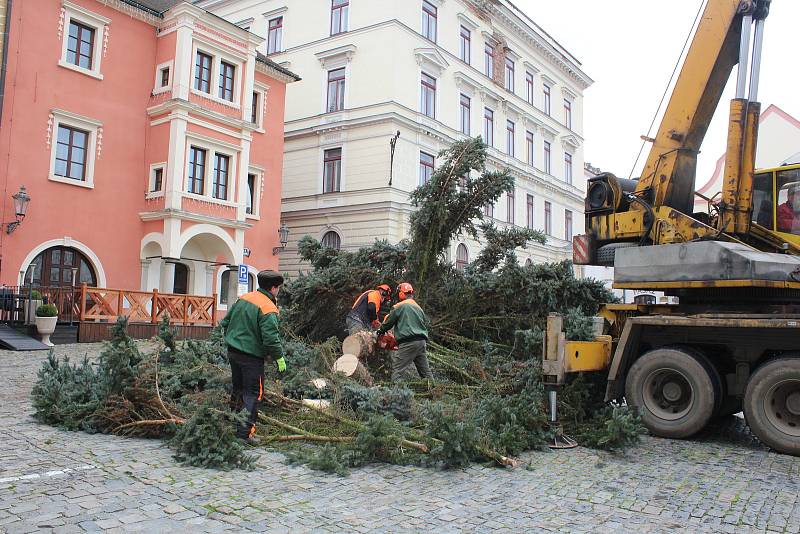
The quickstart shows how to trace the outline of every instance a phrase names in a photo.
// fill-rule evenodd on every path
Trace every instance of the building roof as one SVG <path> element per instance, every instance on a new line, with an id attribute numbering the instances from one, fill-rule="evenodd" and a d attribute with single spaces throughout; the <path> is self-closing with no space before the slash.
<path id="1" fill-rule="evenodd" d="M 156 16 L 162 16 L 162 14 L 174 6 L 186 0 L 122 0 L 122 2 L 142 10 Z"/>
<path id="2" fill-rule="evenodd" d="M 266 56 L 259 52 L 257 52 L 256 60 L 261 63 L 269 67 L 274 69 L 283 74 L 297 81 L 301 80 L 300 76 L 287 69 L 283 67 L 277 63 L 271 60 Z"/>

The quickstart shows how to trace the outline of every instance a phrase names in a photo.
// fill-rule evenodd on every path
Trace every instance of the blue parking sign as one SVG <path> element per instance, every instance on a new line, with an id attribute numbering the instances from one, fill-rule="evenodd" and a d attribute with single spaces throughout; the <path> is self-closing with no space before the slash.
<path id="1" fill-rule="evenodd" d="M 248 269 L 247 265 L 243 264 L 242 264 L 240 265 L 239 266 L 239 283 L 243 284 L 247 284 L 248 282 Z"/>

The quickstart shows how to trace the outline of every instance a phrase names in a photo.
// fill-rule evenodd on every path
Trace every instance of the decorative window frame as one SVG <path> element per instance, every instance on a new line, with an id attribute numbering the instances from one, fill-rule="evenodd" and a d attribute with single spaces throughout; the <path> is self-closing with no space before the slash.
<path id="1" fill-rule="evenodd" d="M 425 71 L 426 70 L 420 70 L 419 75 L 419 83 L 418 85 L 419 89 L 418 98 L 419 106 L 418 113 L 425 119 L 436 121 L 438 118 L 438 112 L 440 108 L 440 77 Z M 423 100 L 423 74 L 434 79 L 434 98 L 433 115 L 428 115 L 424 112 L 422 104 Z"/>
<path id="2" fill-rule="evenodd" d="M 349 44 L 320 52 L 315 54 L 322 68 L 321 79 L 321 95 L 320 114 L 327 115 L 329 114 L 338 116 L 349 108 L 349 94 L 351 74 L 351 62 L 353 57 L 357 50 L 355 45 Z M 328 76 L 329 71 L 338 69 L 345 68 L 345 80 L 344 109 L 337 111 L 327 112 Z"/>
<path id="3" fill-rule="evenodd" d="M 174 76 L 174 60 L 171 60 L 157 65 L 155 73 L 154 86 L 152 93 L 152 96 L 171 91 L 173 86 Z M 169 74 L 168 85 L 161 87 L 161 73 L 164 68 L 169 68 Z M 194 79 L 194 62 L 192 65 L 192 83 Z"/>
<path id="4" fill-rule="evenodd" d="M 266 172 L 264 168 L 256 165 L 251 164 L 248 169 L 248 175 L 252 174 L 256 176 L 254 186 L 253 213 L 247 213 L 246 210 L 247 206 L 245 201 L 245 218 L 247 219 L 260 220 L 260 206 L 263 194 L 264 180 Z M 243 195 L 243 201 L 246 200 L 246 195 Z"/>
<path id="5" fill-rule="evenodd" d="M 238 190 L 238 166 L 241 147 L 192 132 L 186 132 L 186 153 L 182 178 L 181 190 L 183 197 L 231 207 L 237 207 L 236 197 Z M 203 181 L 203 195 L 191 193 L 187 190 L 189 167 L 190 169 L 191 146 L 207 150 Z M 226 155 L 231 159 L 228 171 L 228 198 L 224 200 L 212 197 L 214 164 L 216 154 Z"/>
<path id="6" fill-rule="evenodd" d="M 335 250 L 342 250 L 344 247 L 344 234 L 341 229 L 336 226 L 329 224 L 324 227 L 318 232 L 318 241 L 322 244 L 324 236 L 331 232 L 335 234 L 339 237 L 339 248 Z"/>
<path id="7" fill-rule="evenodd" d="M 346 184 L 347 144 L 345 140 L 335 140 L 337 141 L 324 144 L 319 146 L 318 165 L 317 194 L 327 197 L 340 194 L 347 191 Z M 325 151 L 339 148 L 341 151 L 340 168 L 339 187 L 339 191 L 324 192 Z"/>
<path id="8" fill-rule="evenodd" d="M 65 68 L 102 80 L 101 64 L 107 48 L 109 32 L 108 27 L 111 23 L 111 20 L 74 3 L 64 0 L 61 9 L 61 17 L 59 23 L 59 35 L 62 47 L 58 65 Z M 70 24 L 72 20 L 94 29 L 95 33 L 92 55 L 92 68 L 88 69 L 69 63 L 66 58 Z"/>
<path id="9" fill-rule="evenodd" d="M 264 127 L 264 118 L 266 114 L 266 105 L 269 88 L 268 86 L 255 82 L 253 88 L 252 92 L 259 94 L 259 103 L 257 111 L 256 109 L 257 119 L 255 131 L 259 133 L 265 133 L 266 131 Z"/>
<path id="10" fill-rule="evenodd" d="M 50 150 L 50 159 L 48 180 L 90 189 L 94 189 L 94 176 L 95 160 L 99 159 L 102 148 L 102 141 L 103 123 L 97 120 L 60 109 L 53 109 L 50 113 L 48 129 L 49 130 L 48 143 Z M 56 175 L 55 168 L 58 129 L 61 124 L 89 132 L 89 137 L 87 145 L 85 180 L 81 181 Z"/>
<path id="11" fill-rule="evenodd" d="M 146 199 L 151 199 L 165 196 L 167 173 L 167 162 L 160 162 L 158 163 L 154 163 L 149 166 L 148 183 Z M 162 169 L 162 180 L 161 189 L 154 192 L 153 187 L 155 179 L 155 170 Z"/>
<path id="12" fill-rule="evenodd" d="M 196 35 L 193 38 L 191 59 L 190 88 L 190 93 L 237 110 L 241 110 L 241 98 L 243 78 L 243 73 L 247 59 L 246 57 L 229 53 L 213 43 Z M 210 83 L 211 93 L 206 93 L 195 88 L 195 65 L 198 51 L 208 55 L 212 57 L 212 63 Z M 222 60 L 232 65 L 235 69 L 234 76 L 233 101 L 218 97 L 220 68 Z"/>

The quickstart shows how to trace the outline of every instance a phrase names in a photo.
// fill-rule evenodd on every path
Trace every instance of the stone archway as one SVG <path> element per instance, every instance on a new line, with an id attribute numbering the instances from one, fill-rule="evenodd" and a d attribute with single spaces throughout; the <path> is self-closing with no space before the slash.
<path id="1" fill-rule="evenodd" d="M 237 277 L 232 277 L 229 288 L 217 288 L 215 282 L 219 266 L 237 264 L 237 260 L 233 240 L 218 228 L 214 226 L 215 231 L 211 232 L 194 231 L 188 230 L 181 239 L 180 255 L 176 259 L 176 263 L 186 268 L 187 276 L 186 292 L 190 294 L 210 296 L 215 293 L 220 294 L 223 290 L 231 296 L 231 291 L 235 296 Z M 173 266 L 173 272 L 177 272 Z"/>

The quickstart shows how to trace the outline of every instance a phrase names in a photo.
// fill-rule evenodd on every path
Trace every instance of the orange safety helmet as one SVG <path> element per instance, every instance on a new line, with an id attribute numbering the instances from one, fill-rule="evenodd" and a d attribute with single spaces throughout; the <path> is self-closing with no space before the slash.
<path id="1" fill-rule="evenodd" d="M 387 294 L 391 294 L 391 289 L 389 285 L 387 284 L 380 284 L 382 285 L 378 285 L 376 289 L 382 290 Z"/>
<path id="2" fill-rule="evenodd" d="M 402 282 L 397 287 L 397 293 L 400 300 L 404 300 L 404 299 L 412 297 L 414 291 L 412 286 L 410 283 Z"/>

